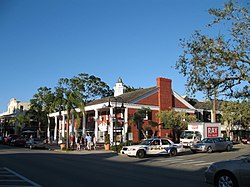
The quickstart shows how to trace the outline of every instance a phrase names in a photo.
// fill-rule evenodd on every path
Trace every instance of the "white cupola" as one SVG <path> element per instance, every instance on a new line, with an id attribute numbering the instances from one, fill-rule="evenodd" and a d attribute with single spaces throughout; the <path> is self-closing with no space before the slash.
<path id="1" fill-rule="evenodd" d="M 119 76 L 119 78 L 114 88 L 114 97 L 121 95 L 125 93 L 125 88 L 123 84 L 122 80 Z"/>

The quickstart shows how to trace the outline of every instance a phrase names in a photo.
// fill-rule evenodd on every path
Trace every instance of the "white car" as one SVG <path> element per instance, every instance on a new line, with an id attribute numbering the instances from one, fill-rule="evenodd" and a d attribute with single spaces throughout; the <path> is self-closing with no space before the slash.
<path id="1" fill-rule="evenodd" d="M 185 151 L 184 150 L 183 145 L 179 144 L 174 144 L 174 142 L 169 139 L 166 139 L 157 137 L 153 137 L 144 141 L 137 145 L 125 146 L 122 148 L 121 153 L 129 156 L 134 156 L 140 158 L 142 158 L 148 155 L 167 155 L 174 156 L 179 152 Z"/>

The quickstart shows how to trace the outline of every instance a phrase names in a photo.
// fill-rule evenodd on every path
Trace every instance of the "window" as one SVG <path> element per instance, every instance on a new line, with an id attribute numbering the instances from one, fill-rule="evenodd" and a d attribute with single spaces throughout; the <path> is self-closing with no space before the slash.
<path id="1" fill-rule="evenodd" d="M 219 142 L 221 140 L 218 138 L 214 138 L 214 140 L 213 138 L 214 142 Z"/>
<path id="2" fill-rule="evenodd" d="M 163 140 L 162 138 L 162 145 L 169 145 L 170 144 L 168 140 Z"/>
<path id="3" fill-rule="evenodd" d="M 146 109 L 145 113 L 145 117 L 144 120 L 152 120 L 152 111 L 147 111 Z"/>
<path id="4" fill-rule="evenodd" d="M 160 140 L 154 140 L 152 144 L 155 145 L 160 145 Z"/>

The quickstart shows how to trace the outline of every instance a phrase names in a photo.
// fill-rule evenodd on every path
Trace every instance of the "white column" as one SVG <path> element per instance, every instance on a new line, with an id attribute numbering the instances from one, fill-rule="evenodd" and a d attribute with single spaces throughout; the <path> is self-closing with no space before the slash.
<path id="1" fill-rule="evenodd" d="M 82 135 L 85 136 L 86 134 L 86 116 L 84 112 L 83 111 L 83 115 L 82 119 L 83 117 L 82 122 Z"/>
<path id="2" fill-rule="evenodd" d="M 57 134 L 58 124 L 58 120 L 56 119 L 58 119 L 56 115 L 55 117 L 55 121 L 54 134 L 54 140 L 58 139 L 57 138 Z"/>
<path id="3" fill-rule="evenodd" d="M 65 136 L 65 116 L 66 115 L 62 114 L 62 119 L 63 117 L 62 122 L 62 137 L 64 140 Z"/>
<path id="4" fill-rule="evenodd" d="M 59 118 L 59 126 L 58 130 L 59 128 L 58 139 L 58 143 L 61 144 L 62 142 L 62 130 L 63 132 L 62 127 L 62 121 L 60 117 Z"/>
<path id="5" fill-rule="evenodd" d="M 95 128 L 94 132 L 96 139 L 98 136 L 98 116 L 99 118 L 98 114 L 98 110 L 96 108 L 95 113 Z"/>
<path id="6" fill-rule="evenodd" d="M 114 129 L 113 123 L 115 121 L 113 120 L 114 118 L 113 119 L 114 112 L 113 114 L 113 109 L 111 106 L 110 111 L 110 142 L 113 146 L 114 141 L 113 143 Z"/>
<path id="7" fill-rule="evenodd" d="M 125 136 L 127 136 L 128 128 L 128 108 L 125 108 L 124 115 L 124 121 L 123 136 L 123 142 L 126 142 L 127 141 L 127 137 Z"/>
<path id="8" fill-rule="evenodd" d="M 47 118 L 48 116 L 48 122 L 47 133 L 47 137 L 49 144 L 50 142 L 50 119 L 48 115 Z"/>

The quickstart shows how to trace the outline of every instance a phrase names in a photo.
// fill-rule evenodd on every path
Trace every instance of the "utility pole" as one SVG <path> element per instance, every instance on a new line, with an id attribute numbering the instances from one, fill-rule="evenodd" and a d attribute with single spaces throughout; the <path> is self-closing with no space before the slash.
<path id="1" fill-rule="evenodd" d="M 214 96 L 213 103 L 212 116 L 213 116 L 211 122 L 217 123 L 216 122 L 216 111 L 217 97 L 217 92 L 215 88 L 214 90 Z"/>

